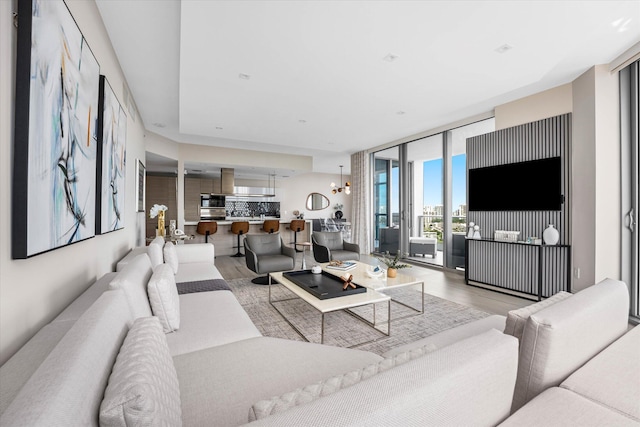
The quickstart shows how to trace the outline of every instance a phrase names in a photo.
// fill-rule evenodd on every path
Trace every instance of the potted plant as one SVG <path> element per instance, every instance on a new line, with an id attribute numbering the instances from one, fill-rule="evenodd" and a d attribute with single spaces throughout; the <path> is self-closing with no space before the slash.
<path id="1" fill-rule="evenodd" d="M 406 268 L 410 268 L 410 265 L 399 262 L 400 256 L 401 254 L 399 249 L 393 259 L 390 255 L 388 251 L 384 254 L 382 258 L 377 258 L 381 261 L 387 266 L 387 276 L 391 278 L 395 278 L 397 273 L 398 269 Z"/>

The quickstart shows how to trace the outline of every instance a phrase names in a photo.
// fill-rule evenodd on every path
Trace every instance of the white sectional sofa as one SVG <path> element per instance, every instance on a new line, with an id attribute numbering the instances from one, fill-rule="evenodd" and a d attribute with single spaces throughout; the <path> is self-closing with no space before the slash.
<path id="1" fill-rule="evenodd" d="M 392 425 L 548 425 L 558 418 L 565 426 L 581 420 L 579 405 L 600 415 L 592 419 L 638 425 L 639 383 L 627 375 L 639 371 L 638 328 L 625 335 L 628 304 L 621 282 L 607 281 L 572 296 L 556 297 L 511 314 L 506 320 L 506 328 L 521 339 L 505 333 L 505 317 L 493 316 L 421 340 L 381 356 L 367 352 L 261 336 L 230 290 L 218 290 L 179 295 L 179 329 L 166 333 L 156 311 L 150 285 L 170 267 L 152 267 L 146 251 L 138 251 L 119 266 L 121 271 L 101 278 L 0 368 L 0 426 L 153 425 L 233 426 L 242 424 L 279 426 Z M 525 397 L 524 406 L 512 410 L 514 391 Z M 603 391 L 596 387 L 603 370 L 610 376 Z M 529 391 L 528 373 L 541 380 Z M 532 371 L 522 370 L 524 360 L 534 360 Z"/>

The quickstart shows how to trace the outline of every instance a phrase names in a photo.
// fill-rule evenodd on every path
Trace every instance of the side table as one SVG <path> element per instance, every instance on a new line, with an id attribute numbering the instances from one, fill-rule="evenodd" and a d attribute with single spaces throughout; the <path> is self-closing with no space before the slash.
<path id="1" fill-rule="evenodd" d="M 306 249 L 310 247 L 311 247 L 312 244 L 309 242 L 299 242 L 294 245 L 298 246 L 302 246 L 303 247 L 302 254 L 302 260 L 301 267 L 304 271 L 306 268 L 306 262 L 305 258 L 306 254 Z"/>

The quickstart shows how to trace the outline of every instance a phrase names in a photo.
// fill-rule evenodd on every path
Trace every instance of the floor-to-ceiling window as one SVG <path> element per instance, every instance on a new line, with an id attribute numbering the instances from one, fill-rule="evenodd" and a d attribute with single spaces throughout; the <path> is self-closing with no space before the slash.
<path id="1" fill-rule="evenodd" d="M 373 185 L 374 195 L 373 213 L 374 233 L 374 252 L 386 252 L 395 253 L 399 249 L 398 240 L 391 234 L 395 233 L 399 226 L 400 199 L 399 192 L 400 187 L 399 176 L 399 152 L 397 147 L 392 148 L 375 153 L 373 161 L 374 167 Z"/>
<path id="2" fill-rule="evenodd" d="M 394 252 L 401 250 L 405 257 L 413 261 L 454 269 L 463 268 L 465 259 L 464 239 L 467 227 L 466 218 L 466 139 L 495 130 L 495 120 L 491 118 L 413 141 L 377 152 L 373 154 L 374 170 L 374 252 Z M 401 188 L 401 181 L 407 188 Z"/>
<path id="3" fill-rule="evenodd" d="M 432 136 L 408 143 L 407 148 L 408 161 L 412 166 L 412 173 L 410 177 L 412 184 L 412 189 L 410 193 L 412 200 L 411 225 L 408 254 L 410 258 L 431 264 L 442 266 L 444 261 L 443 254 L 444 221 L 443 182 L 443 134 Z"/>

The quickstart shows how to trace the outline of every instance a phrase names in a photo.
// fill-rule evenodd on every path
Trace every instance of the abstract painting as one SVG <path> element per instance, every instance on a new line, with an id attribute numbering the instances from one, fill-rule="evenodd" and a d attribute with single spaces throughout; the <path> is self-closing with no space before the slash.
<path id="1" fill-rule="evenodd" d="M 137 159 L 136 165 L 137 185 L 137 193 L 136 197 L 137 201 L 136 206 L 136 212 L 145 212 L 145 208 L 146 184 L 146 169 L 144 165 L 140 159 Z"/>
<path id="2" fill-rule="evenodd" d="M 16 102 L 12 220 L 12 258 L 25 258 L 95 236 L 95 223 L 97 132 L 99 78 L 99 65 L 63 0 L 19 0 L 16 82 Z"/>
<path id="3" fill-rule="evenodd" d="M 100 76 L 100 97 L 99 101 L 100 111 L 98 121 L 98 156 L 97 163 L 98 171 L 96 183 L 96 234 L 102 234 L 124 228 L 125 177 L 126 131 L 127 119 L 124 110 L 115 95 L 105 76 Z"/>

